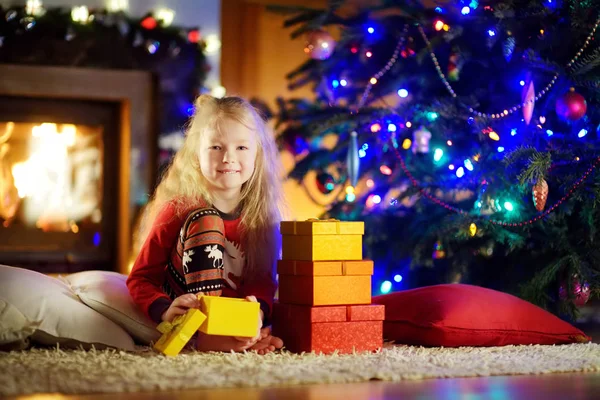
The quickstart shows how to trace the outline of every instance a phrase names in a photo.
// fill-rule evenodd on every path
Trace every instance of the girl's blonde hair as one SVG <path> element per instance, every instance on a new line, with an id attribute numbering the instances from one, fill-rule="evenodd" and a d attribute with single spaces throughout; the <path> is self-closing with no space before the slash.
<path id="1" fill-rule="evenodd" d="M 216 98 L 209 95 L 200 95 L 195 102 L 195 111 L 188 126 L 182 148 L 177 152 L 146 207 L 139 231 L 139 246 L 144 242 L 158 213 L 168 203 L 174 204 L 180 217 L 193 207 L 205 205 L 210 206 L 214 200 L 207 181 L 201 172 L 198 158 L 201 138 L 209 132 L 219 129 L 219 122 L 226 119 L 241 123 L 255 133 L 257 141 L 257 152 L 254 170 L 249 180 L 242 185 L 240 202 L 241 210 L 241 235 L 246 256 L 246 263 L 242 278 L 247 281 L 267 277 L 274 280 L 275 274 L 275 264 L 279 254 L 280 243 L 278 230 L 283 204 L 282 188 L 279 176 L 279 157 L 272 132 L 252 105 L 242 98 L 233 96 L 221 98 Z"/>

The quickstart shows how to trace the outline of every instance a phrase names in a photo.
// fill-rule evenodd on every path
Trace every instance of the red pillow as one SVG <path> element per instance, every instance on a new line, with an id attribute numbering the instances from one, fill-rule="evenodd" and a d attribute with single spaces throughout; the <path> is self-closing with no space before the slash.
<path id="1" fill-rule="evenodd" d="M 452 347 L 465 346 L 491 346 L 545 344 L 544 345 L 587 342 L 592 339 L 575 327 L 533 304 L 505 293 L 481 287 L 461 284 L 445 284 L 414 289 L 373 297 L 373 304 L 385 304 L 384 338 L 401 343 L 415 345 Z"/>

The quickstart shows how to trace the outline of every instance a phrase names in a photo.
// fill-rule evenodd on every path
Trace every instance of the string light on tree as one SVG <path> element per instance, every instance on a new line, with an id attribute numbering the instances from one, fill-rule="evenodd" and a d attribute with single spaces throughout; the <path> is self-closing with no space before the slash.
<path id="1" fill-rule="evenodd" d="M 107 9 L 111 12 L 115 13 L 125 11 L 127 10 L 129 6 L 128 4 L 128 0 L 108 0 L 107 5 Z"/>
<path id="2" fill-rule="evenodd" d="M 387 280 L 383 282 L 382 283 L 380 287 L 380 291 L 382 294 L 386 294 L 390 292 L 392 288 L 392 283 L 389 281 Z"/>
<path id="3" fill-rule="evenodd" d="M 155 19 L 160 21 L 162 22 L 162 26 L 167 27 L 171 25 L 174 19 L 175 13 L 175 11 L 171 9 L 167 8 L 159 8 L 154 14 Z"/>
<path id="4" fill-rule="evenodd" d="M 438 240 L 434 245 L 432 256 L 433 259 L 443 259 L 446 257 L 446 253 L 441 241 Z"/>
<path id="5" fill-rule="evenodd" d="M 350 203 L 352 203 L 355 199 L 356 201 L 356 195 L 354 192 L 354 186 L 350 186 L 346 187 L 346 201 Z"/>
<path id="6" fill-rule="evenodd" d="M 469 226 L 469 233 L 471 237 L 474 237 L 476 235 L 477 231 L 477 225 L 475 223 L 471 223 Z"/>
<path id="7" fill-rule="evenodd" d="M 38 0 L 27 0 L 25 8 L 26 14 L 34 16 L 40 16 L 44 14 L 44 9 L 42 3 L 42 1 Z"/>
<path id="8" fill-rule="evenodd" d="M 82 23 L 80 24 L 85 24 L 88 22 L 89 18 L 89 11 L 87 7 L 88 6 L 73 6 L 71 12 L 71 19 L 75 22 Z"/>
<path id="9" fill-rule="evenodd" d="M 157 27 L 157 23 L 156 19 L 152 16 L 148 16 L 142 20 L 140 24 L 144 29 L 148 30 L 152 30 L 156 28 Z"/>

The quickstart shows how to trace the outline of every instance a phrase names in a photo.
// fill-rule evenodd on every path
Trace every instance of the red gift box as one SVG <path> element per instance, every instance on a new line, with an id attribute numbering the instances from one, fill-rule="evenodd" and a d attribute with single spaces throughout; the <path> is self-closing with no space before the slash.
<path id="1" fill-rule="evenodd" d="M 293 352 L 310 352 L 330 354 L 336 351 L 340 353 L 351 353 L 355 351 L 375 351 L 381 348 L 383 344 L 383 323 L 385 312 L 384 306 L 373 305 L 330 306 L 316 307 L 275 303 L 273 311 L 273 334 L 281 338 L 286 348 Z"/>

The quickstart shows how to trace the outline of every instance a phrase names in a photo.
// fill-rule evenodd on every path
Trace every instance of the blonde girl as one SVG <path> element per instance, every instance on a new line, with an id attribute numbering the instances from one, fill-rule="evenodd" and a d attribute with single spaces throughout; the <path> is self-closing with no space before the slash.
<path id="1" fill-rule="evenodd" d="M 261 314 L 259 328 L 265 325 L 270 315 L 276 287 L 275 266 L 280 247 L 278 227 L 281 218 L 282 190 L 278 174 L 278 154 L 272 133 L 256 110 L 244 99 L 237 97 L 216 98 L 204 94 L 195 101 L 195 111 L 186 133 L 183 146 L 174 157 L 146 208 L 140 231 L 141 248 L 127 282 L 132 298 L 145 313 L 156 322 L 170 321 L 190 308 L 198 306 L 197 293 L 233 297 L 241 297 L 260 302 Z M 263 354 L 281 347 L 281 340 L 271 336 L 269 328 L 261 328 L 255 338 L 238 338 L 198 334 L 197 345 L 198 350 L 237 351 L 253 349 Z"/>

